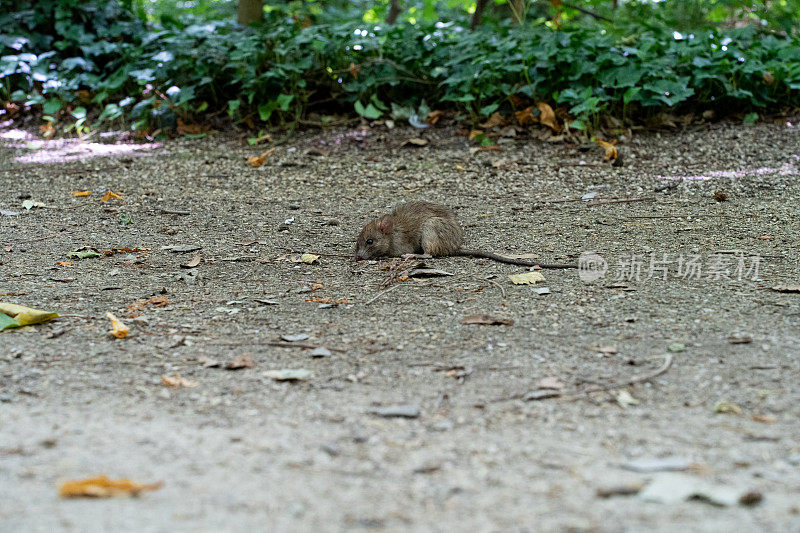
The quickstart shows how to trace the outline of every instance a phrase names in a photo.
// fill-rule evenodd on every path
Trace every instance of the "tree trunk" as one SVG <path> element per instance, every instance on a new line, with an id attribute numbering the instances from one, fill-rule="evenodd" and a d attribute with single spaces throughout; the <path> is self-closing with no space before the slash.
<path id="1" fill-rule="evenodd" d="M 488 0 L 477 0 L 475 10 L 472 18 L 471 29 L 474 31 L 482 22 L 484 11 Z"/>
<path id="2" fill-rule="evenodd" d="M 262 21 L 263 17 L 263 0 L 239 0 L 238 11 L 238 17 L 237 19 L 239 24 L 246 25 Z"/>
<path id="3" fill-rule="evenodd" d="M 394 25 L 396 22 L 398 17 L 402 11 L 400 5 L 400 0 L 391 0 L 390 5 L 390 9 L 388 14 L 386 18 L 386 23 L 389 25 Z"/>

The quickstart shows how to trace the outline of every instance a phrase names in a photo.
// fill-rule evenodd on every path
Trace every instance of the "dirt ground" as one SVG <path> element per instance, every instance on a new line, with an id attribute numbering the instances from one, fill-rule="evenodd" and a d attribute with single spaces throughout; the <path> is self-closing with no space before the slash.
<path id="1" fill-rule="evenodd" d="M 0 300 L 60 313 L 60 319 L 0 333 L 0 531 L 800 531 L 800 293 L 773 289 L 800 284 L 800 138 L 796 122 L 750 126 L 719 124 L 670 133 L 637 135 L 623 143 L 623 167 L 602 163 L 602 149 L 521 138 L 501 138 L 502 151 L 474 152 L 472 144 L 448 127 L 418 131 L 377 127 L 300 134 L 268 156 L 262 168 L 248 168 L 246 158 L 262 151 L 227 135 L 149 144 L 118 143 L 109 138 L 43 141 L 7 125 L 0 133 Z M 585 283 L 576 270 L 543 270 L 546 280 L 533 286 L 512 284 L 508 277 L 528 269 L 460 256 L 425 261 L 454 275 L 393 281 L 389 261 L 355 263 L 351 258 L 360 225 L 400 202 L 415 198 L 452 206 L 465 228 L 467 245 L 509 254 L 533 254 L 542 262 L 575 263 L 583 252 L 598 252 L 608 263 L 605 277 Z M 764 498 L 758 505 L 715 505 L 695 499 L 654 500 L 639 492 L 672 475 Z M 164 484 L 162 489 L 129 499 L 59 499 L 59 482 L 98 474 Z M 478 313 L 514 320 L 512 325 L 462 324 L 462 317 Z M 308 369 L 305 381 L 277 381 L 269 370 Z M 71 259 L 66 254 L 85 246 L 114 252 L 97 258 Z M 124 340 L 110 336 L 110 311 L 131 327 Z M 161 377 L 179 375 L 198 384 L 194 388 L 167 388 Z M 626 386 L 631 378 L 652 375 L 670 356 L 674 364 L 660 375 Z M 223 366 L 243 354 L 254 366 L 231 371 Z M 423 148 L 400 143 L 419 134 L 430 142 Z M 316 263 L 295 262 L 303 252 L 321 255 Z M 101 202 L 107 189 L 123 198 Z M 623 487 L 633 494 L 603 497 Z M 27 198 L 46 207 L 22 208 Z M 200 264 L 184 268 L 197 254 Z"/>

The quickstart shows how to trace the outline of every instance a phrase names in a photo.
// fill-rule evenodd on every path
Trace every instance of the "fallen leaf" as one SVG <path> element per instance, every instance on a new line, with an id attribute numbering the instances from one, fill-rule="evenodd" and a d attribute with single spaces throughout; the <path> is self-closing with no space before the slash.
<path id="1" fill-rule="evenodd" d="M 112 323 L 112 329 L 109 333 L 116 338 L 120 339 L 126 337 L 129 332 L 129 328 L 120 321 L 113 313 L 107 312 L 106 315 Z"/>
<path id="2" fill-rule="evenodd" d="M 667 348 L 667 350 L 674 353 L 678 353 L 682 352 L 686 350 L 686 347 L 684 343 L 676 342 L 675 343 L 671 343 Z"/>
<path id="3" fill-rule="evenodd" d="M 191 388 L 196 387 L 200 384 L 198 382 L 184 378 L 178 374 L 171 376 L 163 375 L 161 378 L 162 382 L 165 386 L 170 387 Z"/>
<path id="4" fill-rule="evenodd" d="M 395 405 L 391 406 L 382 407 L 371 410 L 369 413 L 374 415 L 389 418 L 416 418 L 420 416 L 420 407 L 413 405 Z"/>
<path id="5" fill-rule="evenodd" d="M 59 316 L 57 313 L 44 311 L 39 310 L 11 303 L 0 302 L 0 331 L 7 328 L 19 327 L 41 323 Z"/>
<path id="6" fill-rule="evenodd" d="M 604 160 L 609 161 L 617 158 L 619 154 L 615 145 L 616 141 L 609 142 L 598 139 L 600 138 L 596 139 L 596 143 L 602 147 L 605 151 Z"/>
<path id="7" fill-rule="evenodd" d="M 305 253 L 300 256 L 300 261 L 304 263 L 311 264 L 318 262 L 320 256 L 315 254 Z"/>
<path id="8" fill-rule="evenodd" d="M 107 190 L 103 197 L 101 199 L 102 202 L 106 202 L 113 199 L 121 199 L 124 197 L 120 194 L 114 193 L 113 191 L 109 190 Z"/>
<path id="9" fill-rule="evenodd" d="M 464 324 L 499 325 L 514 325 L 514 319 L 496 317 L 483 313 L 479 313 L 477 314 L 467 315 L 462 318 L 461 323 Z"/>
<path id="10" fill-rule="evenodd" d="M 496 127 L 505 126 L 509 122 L 498 112 L 494 112 L 485 123 L 479 124 L 479 126 L 486 129 L 490 129 Z"/>
<path id="11" fill-rule="evenodd" d="M 305 340 L 309 338 L 309 334 L 305 333 L 301 333 L 299 334 L 289 334 L 281 335 L 281 337 L 284 341 L 291 342 L 297 342 Z"/>
<path id="12" fill-rule="evenodd" d="M 468 135 L 468 139 L 471 141 L 475 139 L 477 137 L 481 135 L 483 135 L 483 131 L 481 130 L 474 129 L 470 131 Z"/>
<path id="13" fill-rule="evenodd" d="M 73 265 L 73 261 L 59 261 L 55 263 L 59 265 L 59 266 L 68 267 L 72 267 Z"/>
<path id="14" fill-rule="evenodd" d="M 137 496 L 143 492 L 157 490 L 164 486 L 162 482 L 147 484 L 136 483 L 127 479 L 117 480 L 113 480 L 103 475 L 97 477 L 80 480 L 62 482 L 59 488 L 59 495 L 63 498 L 88 497 L 98 498 L 105 497 Z"/>
<path id="15" fill-rule="evenodd" d="M 241 354 L 236 356 L 225 364 L 225 369 L 230 370 L 237 370 L 245 368 L 252 368 L 254 365 L 251 355 L 247 354 Z"/>
<path id="16" fill-rule="evenodd" d="M 262 166 L 268 156 L 272 154 L 276 151 L 276 147 L 274 147 L 267 150 L 258 156 L 252 156 L 247 159 L 248 164 L 252 167 L 258 167 Z"/>
<path id="17" fill-rule="evenodd" d="M 191 260 L 184 264 L 180 265 L 183 268 L 194 268 L 198 266 L 200 264 L 201 260 L 201 256 L 197 253 Z"/>
<path id="18" fill-rule="evenodd" d="M 555 113 L 551 107 L 547 103 L 543 102 L 538 102 L 536 107 L 540 110 L 539 122 L 544 125 L 548 127 L 553 131 L 557 133 L 561 131 L 561 127 L 558 125 Z"/>
<path id="19" fill-rule="evenodd" d="M 509 275 L 509 278 L 512 283 L 516 285 L 527 284 L 536 284 L 537 282 L 544 281 L 545 277 L 540 272 L 536 271 L 525 272 L 525 273 Z"/>
<path id="20" fill-rule="evenodd" d="M 620 465 L 622 469 L 640 473 L 647 473 L 669 471 L 681 471 L 689 469 L 692 463 L 688 459 L 681 457 L 672 456 L 668 457 L 649 459 L 640 459 L 631 461 Z"/>
<path id="21" fill-rule="evenodd" d="M 187 124 L 178 116 L 176 130 L 178 134 L 183 135 L 197 135 L 208 132 L 211 129 L 210 126 L 205 125 L 193 124 Z"/>
<path id="22" fill-rule="evenodd" d="M 752 420 L 759 423 L 769 424 L 773 424 L 777 422 L 777 417 L 773 415 L 759 414 L 752 416 Z"/>
<path id="23" fill-rule="evenodd" d="M 435 125 L 444 115 L 444 111 L 438 110 L 434 110 L 429 112 L 425 122 L 431 125 Z"/>
<path id="24" fill-rule="evenodd" d="M 447 276 L 454 276 L 454 274 L 442 270 L 434 269 L 421 268 L 413 271 L 410 275 L 411 277 L 418 278 L 438 277 Z"/>
<path id="25" fill-rule="evenodd" d="M 320 346 L 316 348 L 310 352 L 311 357 L 316 358 L 329 357 L 333 354 L 328 348 Z"/>
<path id="26" fill-rule="evenodd" d="M 748 334 L 734 334 L 728 337 L 728 341 L 732 344 L 745 344 L 753 342 L 753 337 Z"/>
<path id="27" fill-rule="evenodd" d="M 304 369 L 290 369 L 272 370 L 264 372 L 263 376 L 279 381 L 300 381 L 307 380 L 311 377 L 312 373 L 310 370 Z"/>
<path id="28" fill-rule="evenodd" d="M 524 127 L 529 126 L 535 124 L 538 120 L 534 113 L 534 109 L 533 105 L 515 113 L 516 118 L 519 125 Z M 537 116 L 539 113 L 538 108 L 537 110 Z"/>
<path id="29" fill-rule="evenodd" d="M 176 246 L 172 246 L 168 247 L 169 251 L 173 253 L 188 253 L 200 250 L 203 248 L 199 245 L 178 245 Z"/>
<path id="30" fill-rule="evenodd" d="M 609 345 L 607 346 L 602 346 L 597 350 L 601 353 L 605 355 L 609 355 L 618 354 L 617 349 L 615 345 Z"/>
<path id="31" fill-rule="evenodd" d="M 655 475 L 651 481 L 638 495 L 642 500 L 664 504 L 674 504 L 691 499 L 696 499 L 720 506 L 730 506 L 738 503 L 742 505 L 751 505 L 762 500 L 751 491 L 742 490 L 730 485 L 712 484 L 700 478 L 681 473 L 663 472 Z"/>
<path id="32" fill-rule="evenodd" d="M 773 292 L 774 291 L 786 293 L 800 293 L 800 285 L 777 285 L 772 287 Z"/>
<path id="33" fill-rule="evenodd" d="M 220 363 L 219 361 L 209 357 L 205 356 L 201 356 L 196 359 L 198 363 L 202 364 L 203 368 L 219 367 Z"/>
<path id="34" fill-rule="evenodd" d="M 67 257 L 73 257 L 78 259 L 95 258 L 101 256 L 100 252 L 94 248 L 85 246 L 76 250 L 66 253 Z"/>
<path id="35" fill-rule="evenodd" d="M 88 196 L 92 193 L 91 189 L 86 191 L 72 191 L 72 194 L 76 197 L 83 197 Z"/>
<path id="36" fill-rule="evenodd" d="M 538 389 L 561 390 L 566 386 L 555 377 L 546 377 L 536 382 L 535 385 Z"/>
<path id="37" fill-rule="evenodd" d="M 425 146 L 429 143 L 426 139 L 418 138 L 409 138 L 401 143 L 401 146 L 416 146 L 420 147 Z"/>
<path id="38" fill-rule="evenodd" d="M 35 207 L 41 208 L 45 208 L 49 206 L 41 202 L 32 200 L 31 199 L 27 199 L 22 202 L 22 207 L 27 210 L 29 210 Z"/>
<path id="39" fill-rule="evenodd" d="M 499 145 L 491 144 L 493 145 L 489 145 L 477 147 L 477 150 L 481 152 L 500 151 L 504 150 Z"/>
<path id="40" fill-rule="evenodd" d="M 724 402 L 720 402 L 714 407 L 714 412 L 720 414 L 733 414 L 738 415 L 742 413 L 742 409 L 737 405 L 732 403 Z"/>
<path id="41" fill-rule="evenodd" d="M 632 396 L 628 391 L 624 390 L 619 390 L 614 392 L 613 392 L 616 402 L 622 407 L 626 407 L 630 405 L 638 405 L 639 401 Z"/>

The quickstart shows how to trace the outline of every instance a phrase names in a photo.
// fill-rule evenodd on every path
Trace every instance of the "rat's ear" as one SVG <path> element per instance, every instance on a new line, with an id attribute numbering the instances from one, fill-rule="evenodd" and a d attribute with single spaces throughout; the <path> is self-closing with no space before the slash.
<path id="1" fill-rule="evenodd" d="M 389 215 L 384 215 L 378 222 L 378 228 L 381 233 L 386 234 L 390 233 L 393 228 L 393 218 Z"/>

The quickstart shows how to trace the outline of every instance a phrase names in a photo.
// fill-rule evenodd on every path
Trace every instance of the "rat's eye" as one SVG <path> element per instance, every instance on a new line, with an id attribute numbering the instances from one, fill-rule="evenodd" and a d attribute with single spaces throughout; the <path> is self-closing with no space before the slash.
<path id="1" fill-rule="evenodd" d="M 374 239 L 367 239 L 366 242 L 367 245 L 372 245 L 374 241 L 372 240 Z"/>

